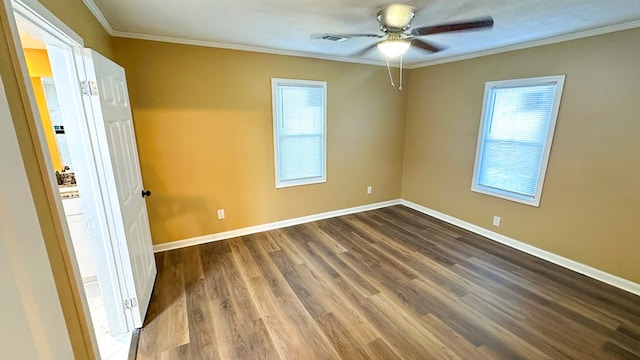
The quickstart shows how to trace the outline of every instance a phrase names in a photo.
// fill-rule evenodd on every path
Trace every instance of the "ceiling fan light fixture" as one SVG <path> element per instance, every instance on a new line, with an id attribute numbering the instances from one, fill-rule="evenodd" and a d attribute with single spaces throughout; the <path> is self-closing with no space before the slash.
<path id="1" fill-rule="evenodd" d="M 397 57 L 403 54 L 407 51 L 410 46 L 410 42 L 408 40 L 400 39 L 398 40 L 386 40 L 378 43 L 377 46 L 380 51 L 385 55 L 392 58 Z"/>

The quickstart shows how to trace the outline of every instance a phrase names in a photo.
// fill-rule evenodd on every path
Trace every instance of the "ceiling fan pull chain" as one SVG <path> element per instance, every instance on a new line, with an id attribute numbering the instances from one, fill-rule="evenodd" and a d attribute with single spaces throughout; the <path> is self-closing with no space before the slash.
<path id="1" fill-rule="evenodd" d="M 399 72 L 400 72 L 399 86 L 399 90 L 402 91 L 403 75 L 403 57 L 404 56 L 400 55 L 400 68 Z"/>
<path id="2" fill-rule="evenodd" d="M 388 58 L 385 54 L 385 58 L 387 67 L 390 80 L 391 86 L 394 87 L 395 87 L 390 69 Z"/>

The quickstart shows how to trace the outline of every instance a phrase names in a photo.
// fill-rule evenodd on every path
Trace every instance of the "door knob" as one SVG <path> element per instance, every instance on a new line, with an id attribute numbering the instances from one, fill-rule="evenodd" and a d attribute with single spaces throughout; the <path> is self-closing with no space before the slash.
<path id="1" fill-rule="evenodd" d="M 149 190 L 142 190 L 142 197 L 144 198 L 146 196 L 151 196 L 151 191 Z"/>

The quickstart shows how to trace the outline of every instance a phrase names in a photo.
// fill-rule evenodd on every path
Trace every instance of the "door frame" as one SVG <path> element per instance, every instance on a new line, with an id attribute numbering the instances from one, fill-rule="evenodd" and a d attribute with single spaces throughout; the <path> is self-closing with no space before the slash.
<path id="1" fill-rule="evenodd" d="M 24 26 L 23 19 L 49 41 L 57 43 L 70 50 L 66 59 L 59 59 L 66 62 L 68 74 L 76 77 L 77 81 L 87 79 L 84 70 L 84 43 L 81 37 L 36 0 L 4 0 L 9 26 L 7 36 L 13 37 L 15 56 L 12 60 L 16 73 L 26 85 L 22 96 L 25 109 L 33 120 L 29 123 L 31 136 L 35 145 L 40 144 L 40 149 L 36 149 L 39 156 L 39 167 L 47 192 L 54 195 L 49 204 L 53 214 L 61 226 L 60 248 L 71 283 L 74 288 L 72 293 L 76 311 L 84 321 L 81 325 L 82 335 L 94 357 L 99 358 L 98 348 L 87 301 L 63 207 L 46 142 L 43 129 L 30 80 L 18 33 L 17 20 Z M 92 239 L 92 245 L 101 247 L 107 255 L 103 267 L 107 267 L 112 271 L 113 295 L 121 301 L 128 297 L 123 279 L 121 263 L 122 258 L 114 239 L 110 225 L 109 213 L 105 211 L 106 205 L 99 177 L 100 159 L 94 159 L 94 150 L 92 146 L 90 131 L 86 125 L 90 123 L 91 111 L 83 104 L 79 83 L 68 82 L 67 87 L 75 85 L 73 122 L 70 130 L 81 137 L 74 146 L 83 149 L 82 154 L 71 155 L 74 165 L 82 176 L 82 180 L 79 184 L 80 193 L 84 194 L 83 205 Z M 133 326 L 122 307 L 121 327 L 132 330 Z"/>

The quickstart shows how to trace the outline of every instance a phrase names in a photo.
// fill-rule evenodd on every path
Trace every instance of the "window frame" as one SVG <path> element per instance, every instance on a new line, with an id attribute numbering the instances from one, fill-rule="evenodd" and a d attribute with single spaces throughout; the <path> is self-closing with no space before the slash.
<path id="1" fill-rule="evenodd" d="M 565 78 L 565 75 L 547 76 L 485 82 L 483 103 L 477 143 L 472 182 L 471 191 L 504 199 L 535 207 L 539 207 L 550 154 L 552 145 L 561 101 Z M 479 180 L 482 156 L 486 142 L 485 138 L 489 127 L 493 119 L 493 112 L 494 108 L 492 102 L 494 98 L 494 90 L 504 88 L 525 87 L 545 85 L 556 84 L 556 89 L 549 121 L 539 173 L 535 194 L 530 196 L 498 188 L 491 187 L 479 184 Z"/>
<path id="2" fill-rule="evenodd" d="M 327 81 L 306 80 L 278 78 L 271 78 L 272 88 L 272 100 L 274 151 L 275 179 L 275 188 L 282 188 L 306 185 L 324 183 L 327 181 L 327 90 Z M 323 92 L 322 110 L 322 165 L 322 175 L 312 177 L 283 180 L 279 170 L 280 160 L 279 137 L 279 124 L 278 103 L 279 97 L 277 93 L 279 86 L 292 86 L 322 88 Z"/>

